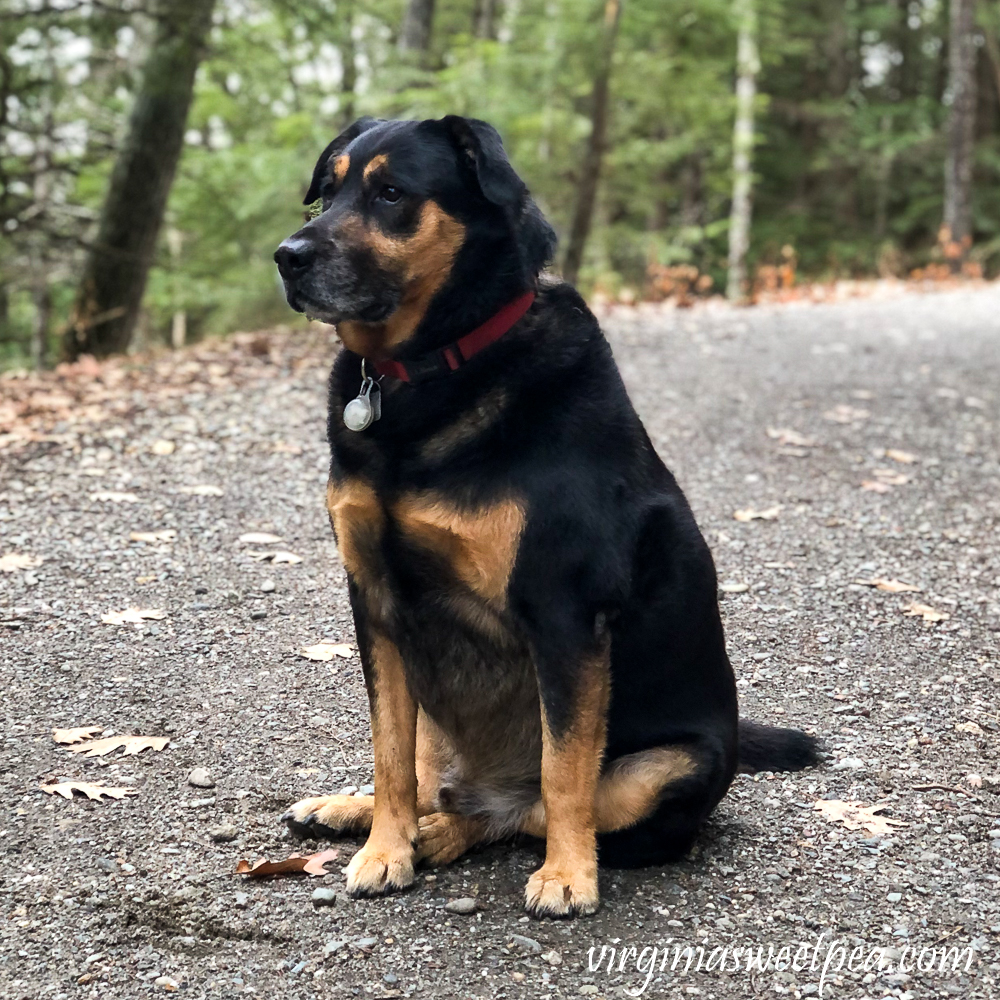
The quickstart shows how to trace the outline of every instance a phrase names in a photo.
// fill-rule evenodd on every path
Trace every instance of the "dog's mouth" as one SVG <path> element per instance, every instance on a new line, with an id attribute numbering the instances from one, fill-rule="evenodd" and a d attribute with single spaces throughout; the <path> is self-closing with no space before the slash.
<path id="1" fill-rule="evenodd" d="M 332 325 L 345 321 L 351 321 L 372 324 L 383 322 L 389 318 L 398 306 L 395 302 L 383 301 L 375 301 L 363 304 L 355 303 L 349 308 L 327 301 L 322 301 L 296 290 L 288 292 L 287 299 L 289 304 L 294 310 L 305 314 L 308 319 Z"/>

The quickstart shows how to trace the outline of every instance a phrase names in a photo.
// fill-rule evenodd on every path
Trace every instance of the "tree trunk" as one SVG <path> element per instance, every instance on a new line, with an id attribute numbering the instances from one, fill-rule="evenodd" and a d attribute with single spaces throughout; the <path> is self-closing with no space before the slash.
<path id="1" fill-rule="evenodd" d="M 51 290 L 44 274 L 44 269 L 40 266 L 33 295 L 36 314 L 35 323 L 31 340 L 31 355 L 32 367 L 37 371 L 43 370 L 46 366 L 52 311 L 52 299 Z"/>
<path id="2" fill-rule="evenodd" d="M 745 297 L 747 285 L 746 257 L 749 246 L 752 205 L 752 170 L 754 135 L 754 104 L 756 93 L 756 76 L 759 70 L 755 0 L 736 0 L 735 5 L 738 33 L 736 98 L 736 110 L 733 137 L 733 188 L 729 235 L 727 297 L 732 301 L 740 301 Z"/>
<path id="3" fill-rule="evenodd" d="M 347 0 L 340 4 L 343 16 L 343 38 L 341 46 L 342 74 L 341 81 L 341 107 L 340 120 L 342 129 L 346 129 L 356 119 L 356 94 L 357 76 L 356 49 L 353 35 L 354 23 L 354 7 L 353 0 Z"/>
<path id="4" fill-rule="evenodd" d="M 435 3 L 435 0 L 408 0 L 399 43 L 399 50 L 404 53 L 412 53 L 421 61 L 430 50 Z"/>
<path id="5" fill-rule="evenodd" d="M 943 223 L 940 239 L 953 270 L 959 271 L 972 243 L 971 199 L 976 99 L 975 0 L 951 0 L 948 81 L 947 89 L 951 102 L 947 125 L 947 148 L 945 166 L 945 190 Z"/>
<path id="6" fill-rule="evenodd" d="M 186 121 L 193 94 L 195 75 L 211 28 L 214 0 L 159 0 L 154 10 L 157 26 L 103 207 L 97 237 L 86 260 L 65 342 L 65 352 L 71 359 L 85 352 L 100 357 L 126 350 L 132 337 L 167 200 L 183 144 Z"/>
<path id="7" fill-rule="evenodd" d="M 500 0 L 475 0 L 473 9 L 472 30 L 475 37 L 488 40 L 497 40 L 497 25 Z"/>
<path id="8" fill-rule="evenodd" d="M 600 53 L 591 95 L 591 133 L 589 138 L 563 265 L 563 276 L 570 284 L 577 281 L 586 243 L 591 227 L 599 180 L 606 144 L 610 76 L 622 9 L 623 0 L 606 0 Z"/>

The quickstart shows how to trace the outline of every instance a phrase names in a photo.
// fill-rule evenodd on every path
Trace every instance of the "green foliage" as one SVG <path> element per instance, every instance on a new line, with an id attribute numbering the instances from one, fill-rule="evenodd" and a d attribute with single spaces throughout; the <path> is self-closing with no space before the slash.
<path id="1" fill-rule="evenodd" d="M 431 51 L 421 60 L 401 57 L 396 46 L 406 0 L 221 0 L 210 52 L 200 70 L 185 149 L 146 296 L 146 333 L 151 338 L 168 338 L 172 315 L 182 310 L 193 335 L 290 320 L 271 262 L 274 246 L 302 220 L 301 199 L 317 152 L 344 126 L 361 113 L 405 117 L 457 113 L 489 119 L 501 130 L 513 161 L 561 233 L 570 221 L 589 127 L 589 96 L 601 29 L 603 0 L 509 0 L 499 3 L 495 39 L 475 36 L 472 0 L 438 0 Z M 947 5 L 943 2 L 902 3 L 897 0 L 758 0 L 761 50 L 751 263 L 780 263 L 783 247 L 794 246 L 801 274 L 816 276 L 900 272 L 931 259 L 941 215 Z M 648 265 L 692 264 L 724 285 L 731 172 L 735 37 L 730 0 L 626 0 L 612 79 L 610 130 L 595 219 L 580 281 L 587 287 L 641 289 Z M 64 13 L 0 18 L 0 84 L 11 108 L 0 134 L 0 363 L 18 357 L 34 323 L 33 296 L 41 279 L 55 291 L 56 327 L 66 318 L 82 252 L 104 191 L 151 26 L 132 0 Z M 980 59 L 975 192 L 976 254 L 988 268 L 1000 264 L 1000 103 L 994 39 L 1000 37 L 1000 8 L 983 4 L 984 47 Z M 49 164 L 38 159 L 49 135 Z"/>

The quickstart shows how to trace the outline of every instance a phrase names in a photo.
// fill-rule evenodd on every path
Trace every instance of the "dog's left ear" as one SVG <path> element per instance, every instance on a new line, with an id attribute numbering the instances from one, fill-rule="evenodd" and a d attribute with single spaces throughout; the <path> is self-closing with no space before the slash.
<path id="1" fill-rule="evenodd" d="M 448 132 L 452 140 L 466 157 L 477 179 L 482 194 L 491 202 L 507 210 L 518 210 L 527 195 L 527 188 L 508 160 L 500 135 L 492 125 L 480 120 L 450 115 L 441 119 L 441 124 Z"/>
<path id="2" fill-rule="evenodd" d="M 364 116 L 353 123 L 343 132 L 334 139 L 322 152 L 315 166 L 309 189 L 303 201 L 304 205 L 309 206 L 318 199 L 329 161 L 339 155 L 357 137 L 379 123 L 380 120 L 368 116 Z"/>

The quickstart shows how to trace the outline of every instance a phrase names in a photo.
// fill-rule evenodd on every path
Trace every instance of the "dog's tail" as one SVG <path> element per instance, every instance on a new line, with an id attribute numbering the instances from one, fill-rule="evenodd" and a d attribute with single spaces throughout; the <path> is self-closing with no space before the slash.
<path id="1" fill-rule="evenodd" d="M 740 718 L 738 731 L 739 773 L 753 773 L 764 771 L 797 771 L 820 763 L 820 745 L 817 739 L 797 729 L 772 727 L 753 722 Z"/>

